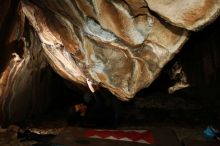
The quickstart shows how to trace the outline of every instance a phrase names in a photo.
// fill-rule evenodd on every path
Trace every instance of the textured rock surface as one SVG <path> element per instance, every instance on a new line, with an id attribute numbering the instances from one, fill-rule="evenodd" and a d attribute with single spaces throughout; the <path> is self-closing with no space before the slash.
<path id="1" fill-rule="evenodd" d="M 55 0 L 52 4 L 50 0 L 43 1 L 34 1 L 34 3 L 23 3 L 22 7 L 23 11 L 39 35 L 46 55 L 50 63 L 59 74 L 65 78 L 85 85 L 87 79 L 93 84 L 102 86 L 108 89 L 122 100 L 128 100 L 134 96 L 136 92 L 145 87 L 149 86 L 152 81 L 156 78 L 162 68 L 179 50 L 183 44 L 187 39 L 187 31 L 164 22 L 162 22 L 148 12 L 145 1 L 129 1 L 126 3 L 123 1 L 115 1 L 99 0 L 90 2 L 88 1 L 65 1 Z"/>
<path id="2" fill-rule="evenodd" d="M 215 20 L 220 14 L 220 0 L 156 0 L 158 1 L 152 0 L 145 0 L 148 4 L 149 8 L 157 13 L 162 17 L 171 23 L 177 26 L 185 28 L 189 30 L 197 30 Z"/>
<path id="3" fill-rule="evenodd" d="M 19 7 L 15 16 L 15 21 L 12 26 L 10 32 L 2 49 L 8 50 L 7 53 L 9 57 L 8 57 L 4 66 L 0 66 L 2 71 L 0 75 L 0 123 L 2 124 L 20 121 L 21 120 L 30 115 L 44 111 L 47 105 L 51 85 L 50 84 L 50 72 L 48 69 L 49 64 L 47 63 L 41 47 L 39 38 L 35 31 L 31 27 L 25 20 L 24 16 L 21 12 Z"/>
<path id="4" fill-rule="evenodd" d="M 163 17 L 161 18 L 148 10 L 148 6 L 154 11 L 151 0 L 77 0 L 23 0 L 7 1 L 1 0 L 5 12 L 0 14 L 0 66 L 0 122 L 7 123 L 19 121 L 30 114 L 40 112 L 47 104 L 51 85 L 49 65 L 62 77 L 78 87 L 85 87 L 93 91 L 100 86 L 106 88 L 123 101 L 127 101 L 133 98 L 138 91 L 149 86 L 158 76 L 161 70 L 167 62 L 173 58 L 179 51 L 188 38 L 189 31 L 183 28 L 191 29 L 191 24 L 193 24 L 193 30 L 205 25 L 218 16 L 217 11 L 219 8 L 219 4 L 217 0 L 201 1 L 201 5 L 206 1 L 211 7 L 203 10 L 201 14 L 205 20 L 197 21 L 187 21 L 186 27 L 170 20 L 167 23 L 163 18 L 168 19 L 156 10 L 164 10 L 163 5 L 165 1 L 155 1 L 155 13 L 156 12 Z M 170 1 L 170 9 L 174 11 L 177 18 L 182 18 L 186 11 L 178 11 L 179 1 L 176 7 L 174 1 Z M 188 3 L 191 10 L 197 9 L 197 5 L 192 5 Z M 183 9 L 186 4 L 184 0 Z M 216 10 L 216 14 L 212 13 Z"/>

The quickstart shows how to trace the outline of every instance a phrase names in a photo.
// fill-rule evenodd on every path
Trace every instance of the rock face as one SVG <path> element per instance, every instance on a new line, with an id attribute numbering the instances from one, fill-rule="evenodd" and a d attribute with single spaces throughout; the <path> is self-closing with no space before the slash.
<path id="1" fill-rule="evenodd" d="M 21 7 L 18 7 L 15 15 L 11 16 L 15 20 L 11 26 L 4 43 L 1 48 L 3 53 L 8 56 L 5 60 L 5 64 L 0 67 L 2 71 L 0 77 L 0 123 L 4 124 L 7 123 L 16 122 L 22 120 L 31 114 L 44 111 L 49 100 L 50 90 L 50 72 L 48 69 L 49 64 L 47 62 L 43 53 L 43 50 L 40 44 L 40 40 L 37 34 L 34 30 L 28 23 L 25 19 L 23 12 L 21 12 Z"/>
<path id="2" fill-rule="evenodd" d="M 106 88 L 120 99 L 126 101 L 131 100 L 138 91 L 149 86 L 155 80 L 166 63 L 173 58 L 175 54 L 179 52 L 181 48 L 188 38 L 189 30 L 195 30 L 208 23 L 218 16 L 220 6 L 218 0 L 204 0 L 182 1 L 178 0 L 162 1 L 140 0 L 65 0 L 33 0 L 29 1 L 25 0 L 11 3 L 3 0 L 5 13 L 0 14 L 0 22 L 1 32 L 3 32 L 3 25 L 6 21 L 11 19 L 11 25 L 10 30 L 1 38 L 3 43 L 1 51 L 6 52 L 7 56 L 3 62 L 4 66 L 1 68 L 0 81 L 0 106 L 2 115 L 0 120 L 17 121 L 25 117 L 30 104 L 37 105 L 35 101 L 43 101 L 47 99 L 47 94 L 40 93 L 46 93 L 50 83 L 49 79 L 44 76 L 50 76 L 47 70 L 49 64 L 59 75 L 73 84 L 79 86 L 83 86 L 93 91 L 100 86 Z M 148 7 L 153 11 L 159 14 L 159 16 L 149 11 Z M 27 104 L 18 102 L 28 100 Z M 16 8 L 14 13 L 10 11 L 15 7 Z M 14 16 L 7 15 L 8 11 Z M 180 5 L 183 7 L 179 12 Z M 198 11 L 193 11 L 202 9 L 202 12 Z"/>
<path id="3" fill-rule="evenodd" d="M 208 24 L 215 20 L 219 15 L 220 13 L 220 0 L 156 0 L 158 1 L 152 0 L 144 0 L 147 2 L 150 9 L 158 14 L 163 18 L 170 22 L 171 24 L 188 29 L 189 30 L 198 30 Z"/>
<path id="4" fill-rule="evenodd" d="M 148 86 L 158 75 L 163 66 L 176 54 L 187 39 L 188 32 L 186 30 L 173 26 L 158 19 L 149 13 L 145 1 L 139 1 L 138 2 L 130 1 L 126 2 L 122 1 L 116 1 L 98 0 L 90 2 L 86 1 L 64 1 L 61 3 L 57 0 L 52 3 L 48 0 L 43 1 L 35 1 L 35 3 L 22 3 L 22 9 L 27 18 L 38 33 L 41 40 L 44 51 L 50 63 L 59 74 L 65 78 L 74 82 L 84 84 L 88 81 L 95 86 L 102 86 L 108 89 L 122 100 L 128 100 L 132 98 L 136 92 L 143 88 Z"/>

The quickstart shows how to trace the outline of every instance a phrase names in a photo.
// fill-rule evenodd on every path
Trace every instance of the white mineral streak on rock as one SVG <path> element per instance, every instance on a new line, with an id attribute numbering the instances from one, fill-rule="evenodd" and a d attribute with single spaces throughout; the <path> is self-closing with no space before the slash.
<path id="1" fill-rule="evenodd" d="M 149 8 L 159 14 L 160 16 L 168 21 L 174 25 L 185 28 L 189 30 L 198 30 L 216 19 L 220 14 L 220 0 L 155 0 L 145 0 L 148 4 Z"/>
<path id="2" fill-rule="evenodd" d="M 108 32 L 103 29 L 102 28 L 99 24 L 92 19 L 88 19 L 88 20 L 85 26 L 84 25 L 85 31 L 85 32 L 100 39 L 102 41 L 111 42 L 115 40 L 116 40 L 116 38 L 113 33 Z"/>
<path id="3" fill-rule="evenodd" d="M 94 93 L 96 91 L 94 87 L 93 88 L 93 83 L 87 78 L 86 82 L 87 80 L 87 84 L 91 92 Z"/>

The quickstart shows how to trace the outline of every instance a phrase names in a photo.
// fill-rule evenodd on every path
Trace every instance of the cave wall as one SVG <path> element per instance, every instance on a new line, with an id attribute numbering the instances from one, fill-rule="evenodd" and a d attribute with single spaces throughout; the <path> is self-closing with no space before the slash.
<path id="1" fill-rule="evenodd" d="M 30 25 L 28 20 L 24 16 L 21 12 L 21 8 L 18 1 L 2 1 L 2 5 L 1 5 L 3 12 L 1 16 L 0 38 L 0 48 L 1 52 L 0 57 L 0 68 L 1 72 L 0 77 L 0 124 L 4 126 L 10 123 L 15 123 L 24 119 L 29 116 L 41 113 L 46 110 L 49 104 L 51 97 L 52 89 L 51 91 L 51 86 L 53 86 L 51 78 L 51 69 L 49 65 L 46 61 L 44 54 L 42 52 L 42 47 L 37 44 L 41 43 L 37 34 Z"/>
<path id="2" fill-rule="evenodd" d="M 51 98 L 50 92 L 55 92 L 53 89 L 53 78 L 50 73 L 51 67 L 63 78 L 72 84 L 77 85 L 79 89 L 88 90 L 100 86 L 106 88 L 123 101 L 131 100 L 138 91 L 149 86 L 159 75 L 162 69 L 180 50 L 189 37 L 189 34 L 192 33 L 191 37 L 182 50 L 174 59 L 180 62 L 187 77 L 187 80 L 191 87 L 198 87 L 206 90 L 208 85 L 210 87 L 219 85 L 219 23 L 219 19 L 214 23 L 208 26 L 204 30 L 197 32 L 192 32 L 189 30 L 197 30 L 209 24 L 219 15 L 219 1 L 210 4 L 215 12 L 213 15 L 209 9 L 203 13 L 205 19 L 200 21 L 198 26 L 192 25 L 192 29 L 187 27 L 172 20 L 165 19 L 169 15 L 165 13 L 161 16 L 160 12 L 153 4 L 151 0 L 132 1 L 128 0 L 124 1 L 112 1 L 102 0 L 82 3 L 79 1 L 52 1 L 38 1 L 34 0 L 28 1 L 11 1 L 1 0 L 0 6 L 3 11 L 0 16 L 0 67 L 0 122 L 7 123 L 20 121 L 29 115 L 42 112 L 47 106 Z M 202 9 L 193 5 L 192 8 Z M 160 7 L 164 8 L 162 0 Z M 177 18 L 182 21 L 184 17 Z M 201 3 L 209 2 L 204 0 Z M 190 24 L 194 23 L 190 19 Z"/>

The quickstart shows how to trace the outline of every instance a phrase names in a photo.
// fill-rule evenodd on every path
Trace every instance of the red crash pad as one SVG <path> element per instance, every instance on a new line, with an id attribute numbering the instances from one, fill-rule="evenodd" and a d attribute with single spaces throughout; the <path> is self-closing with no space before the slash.
<path id="1" fill-rule="evenodd" d="M 90 146 L 112 146 L 116 145 L 125 146 L 147 146 L 145 145 L 154 146 L 180 146 L 180 144 L 175 134 L 172 130 L 168 129 L 162 129 L 140 130 L 113 130 L 87 129 L 72 127 L 68 127 L 58 135 L 53 141 L 53 142 L 58 144 L 62 144 L 66 146 L 81 146 L 85 145 Z"/>

